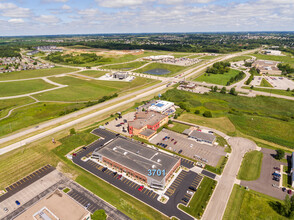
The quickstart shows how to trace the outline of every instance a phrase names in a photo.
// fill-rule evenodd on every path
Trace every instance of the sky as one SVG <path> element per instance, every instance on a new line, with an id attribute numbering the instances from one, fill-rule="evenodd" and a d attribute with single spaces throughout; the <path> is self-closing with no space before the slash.
<path id="1" fill-rule="evenodd" d="M 123 33 L 196 32 L 218 32 L 261 31 L 294 31 L 294 0 L 0 0 L 0 36 L 37 35 L 80 34 Z"/>

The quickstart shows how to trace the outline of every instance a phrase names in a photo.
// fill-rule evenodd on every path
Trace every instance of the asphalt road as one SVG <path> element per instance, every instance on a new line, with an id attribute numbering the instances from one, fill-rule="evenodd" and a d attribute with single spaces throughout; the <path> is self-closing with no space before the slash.
<path id="1" fill-rule="evenodd" d="M 253 150 L 257 148 L 256 144 L 254 142 L 244 138 L 233 137 L 228 139 L 228 142 L 232 148 L 232 152 L 225 167 L 220 179 L 206 208 L 202 218 L 204 220 L 221 220 L 225 211 L 227 203 L 230 197 L 231 192 L 236 181 L 236 177 L 238 173 L 244 154 L 248 151 L 252 149 Z"/>
<path id="2" fill-rule="evenodd" d="M 194 218 L 186 214 L 177 208 L 178 203 L 180 203 L 182 199 L 186 194 L 188 188 L 195 178 L 199 176 L 199 175 L 193 172 L 189 172 L 189 173 L 175 193 L 168 201 L 165 205 L 157 200 L 159 195 L 151 190 L 146 190 L 138 191 L 139 185 L 130 180 L 125 179 L 121 180 L 117 179 L 117 175 L 115 176 L 109 170 L 102 172 L 103 167 L 90 161 L 85 162 L 80 159 L 92 152 L 98 147 L 106 143 L 110 140 L 114 138 L 121 138 L 123 137 L 118 137 L 113 133 L 109 131 L 100 129 L 95 129 L 92 133 L 103 137 L 105 139 L 100 139 L 88 146 L 86 150 L 83 150 L 78 153 L 76 157 L 73 158 L 73 162 L 88 171 L 107 182 L 125 192 L 142 201 L 155 209 L 159 210 L 161 212 L 170 217 L 175 216 L 182 220 L 189 220 Z M 190 164 L 187 160 L 186 164 Z"/>

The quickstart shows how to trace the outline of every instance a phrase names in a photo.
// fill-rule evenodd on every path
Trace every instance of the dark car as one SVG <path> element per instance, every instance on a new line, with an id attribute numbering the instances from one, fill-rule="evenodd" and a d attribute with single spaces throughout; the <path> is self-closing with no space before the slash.
<path id="1" fill-rule="evenodd" d="M 290 190 L 287 191 L 290 196 L 292 194 L 292 190 L 288 189 Z"/>
<path id="2" fill-rule="evenodd" d="M 155 144 L 159 146 L 159 143 Z"/>
<path id="3" fill-rule="evenodd" d="M 85 206 L 86 210 L 91 204 L 89 203 Z"/>
<path id="4" fill-rule="evenodd" d="M 84 146 L 85 147 L 81 147 L 85 150 L 88 148 Z"/>
<path id="5" fill-rule="evenodd" d="M 174 141 L 174 138 L 172 138 L 171 141 Z"/>
<path id="6" fill-rule="evenodd" d="M 277 170 L 280 171 L 280 168 L 278 167 L 275 167 L 273 168 Z"/>
<path id="7" fill-rule="evenodd" d="M 119 179 L 123 176 L 121 174 L 117 176 L 117 179 Z"/>
<path id="8" fill-rule="evenodd" d="M 72 154 L 74 157 L 78 155 L 75 153 Z"/>
<path id="9" fill-rule="evenodd" d="M 20 205 L 20 202 L 17 200 L 14 202 L 18 205 Z"/>
<path id="10" fill-rule="evenodd" d="M 173 143 L 176 144 L 178 142 L 176 141 Z"/>
<path id="11" fill-rule="evenodd" d="M 282 189 L 283 192 L 286 192 L 286 188 L 284 186 Z"/>
<path id="12" fill-rule="evenodd" d="M 118 172 L 113 172 L 113 176 L 115 176 L 117 173 Z"/>
<path id="13" fill-rule="evenodd" d="M 276 177 L 273 177 L 273 181 L 274 180 L 278 182 L 280 181 L 280 178 Z"/>
<path id="14" fill-rule="evenodd" d="M 183 201 L 187 203 L 187 202 L 190 200 L 186 198 L 182 198 Z"/>
<path id="15" fill-rule="evenodd" d="M 121 134 L 116 134 L 116 136 L 119 136 Z"/>
<path id="16" fill-rule="evenodd" d="M 180 154 L 184 151 L 181 150 L 179 150 L 178 153 Z"/>
<path id="17" fill-rule="evenodd" d="M 196 188 L 192 186 L 189 186 L 189 189 L 193 191 L 196 191 Z"/>
<path id="18" fill-rule="evenodd" d="M 102 170 L 102 172 L 104 172 L 109 168 L 104 167 Z"/>

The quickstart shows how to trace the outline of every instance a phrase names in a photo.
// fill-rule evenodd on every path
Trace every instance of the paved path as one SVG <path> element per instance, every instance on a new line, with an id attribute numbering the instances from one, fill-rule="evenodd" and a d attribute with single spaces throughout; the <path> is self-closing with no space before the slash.
<path id="1" fill-rule="evenodd" d="M 221 220 L 225 211 L 227 203 L 230 197 L 231 192 L 233 188 L 241 163 L 244 155 L 247 151 L 256 149 L 257 147 L 255 143 L 247 139 L 238 137 L 232 137 L 228 139 L 228 141 L 232 148 L 232 152 L 230 156 L 219 181 L 217 185 L 205 211 L 202 218 L 204 220 Z"/>

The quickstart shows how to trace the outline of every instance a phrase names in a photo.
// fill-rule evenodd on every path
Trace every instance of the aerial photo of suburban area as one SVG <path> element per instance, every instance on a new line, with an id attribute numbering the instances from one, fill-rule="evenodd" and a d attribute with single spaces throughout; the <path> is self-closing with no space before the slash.
<path id="1" fill-rule="evenodd" d="M 197 220 L 279 220 L 294 219 L 294 0 L 157 0 L 0 0 L 0 220 Z"/>

